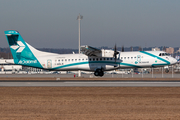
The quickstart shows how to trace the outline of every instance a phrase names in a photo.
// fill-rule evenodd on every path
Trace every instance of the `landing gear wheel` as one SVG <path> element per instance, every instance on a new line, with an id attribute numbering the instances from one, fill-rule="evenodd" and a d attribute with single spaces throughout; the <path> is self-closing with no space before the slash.
<path id="1" fill-rule="evenodd" d="M 94 73 L 95 76 L 100 76 L 101 78 L 104 74 L 104 71 L 103 73 L 102 69 L 97 69 Z"/>
<path id="2" fill-rule="evenodd" d="M 95 76 L 99 76 L 99 74 L 96 70 L 94 73 Z"/>
<path id="3" fill-rule="evenodd" d="M 168 73 L 169 71 L 169 69 L 165 69 L 165 72 Z"/>
<path id="4" fill-rule="evenodd" d="M 105 74 L 104 73 L 102 70 L 99 74 L 100 78 L 101 77 Z"/>

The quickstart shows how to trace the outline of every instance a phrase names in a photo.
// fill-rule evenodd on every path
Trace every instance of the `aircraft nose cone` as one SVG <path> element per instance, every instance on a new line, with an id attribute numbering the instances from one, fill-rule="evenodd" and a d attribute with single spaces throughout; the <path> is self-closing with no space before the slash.
<path id="1" fill-rule="evenodd" d="M 175 59 L 173 59 L 172 62 L 172 64 L 176 64 L 178 61 Z"/>

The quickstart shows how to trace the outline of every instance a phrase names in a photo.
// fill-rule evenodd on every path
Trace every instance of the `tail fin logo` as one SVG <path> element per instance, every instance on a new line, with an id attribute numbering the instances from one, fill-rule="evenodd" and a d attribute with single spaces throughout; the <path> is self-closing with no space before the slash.
<path id="1" fill-rule="evenodd" d="M 11 48 L 17 51 L 15 52 L 18 53 L 19 53 L 23 51 L 25 47 L 25 46 L 21 41 L 17 41 L 17 45 L 12 45 Z"/>

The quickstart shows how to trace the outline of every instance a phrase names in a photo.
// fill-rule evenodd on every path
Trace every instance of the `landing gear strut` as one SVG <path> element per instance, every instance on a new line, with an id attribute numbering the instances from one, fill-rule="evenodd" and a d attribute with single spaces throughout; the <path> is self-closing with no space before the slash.
<path id="1" fill-rule="evenodd" d="M 96 71 L 94 73 L 95 76 L 100 76 L 101 78 L 104 74 L 105 73 L 101 70 L 103 69 L 96 69 Z"/>

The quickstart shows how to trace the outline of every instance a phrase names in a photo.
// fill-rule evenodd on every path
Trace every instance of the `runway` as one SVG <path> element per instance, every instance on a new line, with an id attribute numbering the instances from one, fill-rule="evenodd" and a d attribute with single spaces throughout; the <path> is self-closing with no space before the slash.
<path id="1" fill-rule="evenodd" d="M 0 87 L 180 87 L 180 81 L 12 81 L 4 82 L 6 81 L 1 81 L 0 83 Z"/>

